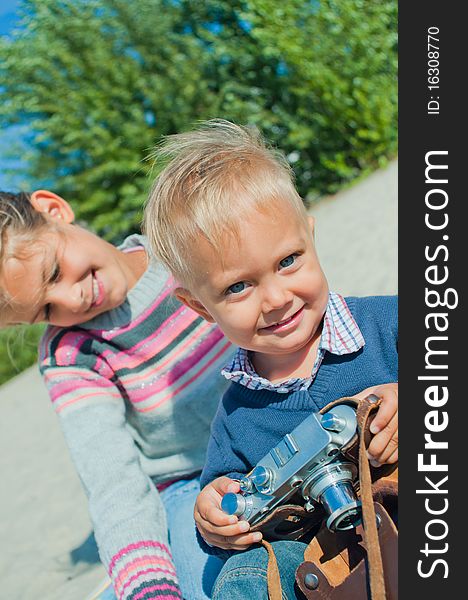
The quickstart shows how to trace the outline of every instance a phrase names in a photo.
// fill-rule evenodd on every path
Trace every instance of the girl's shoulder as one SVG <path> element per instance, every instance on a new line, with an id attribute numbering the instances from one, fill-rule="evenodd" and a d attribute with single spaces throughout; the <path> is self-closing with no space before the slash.
<path id="1" fill-rule="evenodd" d="M 90 360 L 86 360 L 87 355 L 89 358 L 91 348 L 95 339 L 91 332 L 77 327 L 72 327 L 66 328 L 54 326 L 48 326 L 45 331 L 39 343 L 39 366 L 41 371 L 49 367 L 65 367 L 76 366 L 81 364 L 85 365 Z M 91 362 L 95 363 L 95 357 Z"/>

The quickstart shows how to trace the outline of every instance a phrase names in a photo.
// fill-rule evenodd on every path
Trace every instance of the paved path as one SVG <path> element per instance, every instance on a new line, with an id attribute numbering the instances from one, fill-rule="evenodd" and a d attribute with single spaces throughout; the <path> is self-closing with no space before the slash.
<path id="1" fill-rule="evenodd" d="M 376 172 L 360 183 L 345 191 L 322 201 L 310 211 L 315 217 L 316 244 L 319 257 L 331 289 L 345 295 L 380 295 L 397 293 L 397 163 L 393 162 L 386 169 Z"/>
<path id="2" fill-rule="evenodd" d="M 105 574 L 99 563 L 87 511 L 85 497 L 68 455 L 62 436 L 37 369 L 33 367 L 0 388 L 0 405 L 2 410 L 0 422 L 0 544 L 0 597 L 21 600 L 83 600 Z M 323 201 L 311 211 L 316 217 L 316 240 L 319 254 L 332 289 L 345 294 L 365 295 L 395 293 L 397 288 L 396 267 L 396 231 L 397 165 L 393 162 L 389 167 L 372 175 L 367 179 L 346 191 Z"/>

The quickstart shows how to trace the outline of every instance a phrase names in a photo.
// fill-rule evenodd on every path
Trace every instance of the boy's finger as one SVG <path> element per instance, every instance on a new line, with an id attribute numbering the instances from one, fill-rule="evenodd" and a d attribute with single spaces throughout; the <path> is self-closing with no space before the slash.
<path id="1" fill-rule="evenodd" d="M 228 515 L 212 502 L 197 502 L 193 514 L 195 521 L 207 521 L 216 525 L 228 525 L 233 523 L 237 523 L 238 519 L 235 515 Z"/>
<path id="2" fill-rule="evenodd" d="M 396 445 L 398 445 L 398 413 L 396 413 L 389 422 L 372 440 L 367 450 L 370 459 L 379 457 L 386 447 L 390 444 L 392 439 L 396 437 Z M 396 448 L 393 445 L 392 451 Z"/>
<path id="3" fill-rule="evenodd" d="M 379 459 L 374 459 L 370 460 L 370 464 L 374 467 L 380 467 L 385 464 L 393 464 L 397 462 L 398 462 L 398 449 L 395 449 L 387 458 L 386 454 L 381 456 L 377 458 Z"/>
<path id="4" fill-rule="evenodd" d="M 224 538 L 220 536 L 218 540 L 213 540 L 212 544 L 225 549 L 241 550 L 245 550 L 249 548 L 252 544 L 257 543 L 262 539 L 262 534 L 259 532 L 250 533 L 238 536 Z"/>
<path id="5" fill-rule="evenodd" d="M 228 515 L 217 506 L 211 504 L 204 509 L 202 508 L 199 512 L 200 516 L 202 520 L 209 522 L 217 526 L 223 526 L 238 523 L 238 518 L 234 515 Z"/>
<path id="6" fill-rule="evenodd" d="M 239 546 L 244 546 L 248 547 L 253 544 L 259 542 L 262 538 L 261 532 L 255 532 L 236 536 L 228 540 L 236 549 L 240 549 Z"/>
<path id="7" fill-rule="evenodd" d="M 391 439 L 389 443 L 382 453 L 377 457 L 375 459 L 378 463 L 383 464 L 389 463 L 389 465 L 398 460 L 398 437 Z"/>
<path id="8" fill-rule="evenodd" d="M 235 493 L 240 490 L 239 483 L 227 477 L 221 477 L 214 480 L 210 485 L 215 491 L 221 495 L 225 494 L 229 491 L 234 491 Z"/>
<path id="9" fill-rule="evenodd" d="M 195 505 L 194 514 L 194 518 L 197 523 L 204 522 L 214 522 L 218 525 L 226 525 L 236 523 L 238 519 L 234 516 L 228 515 L 221 510 L 216 506 L 211 503 L 204 503 L 200 505 Z"/>
<path id="10" fill-rule="evenodd" d="M 393 464 L 397 462 L 398 462 L 398 449 L 397 449 L 384 461 L 388 464 Z"/>
<path id="11" fill-rule="evenodd" d="M 382 394 L 382 402 L 377 412 L 377 413 L 370 426 L 370 430 L 374 435 L 380 432 L 391 420 L 398 410 L 398 393 L 394 390 L 386 390 L 385 394 Z"/>
<path id="12" fill-rule="evenodd" d="M 250 527 L 249 523 L 245 521 L 240 521 L 237 523 L 232 525 L 220 526 L 216 526 L 209 522 L 205 522 L 200 525 L 202 535 L 207 534 L 217 536 L 220 538 L 231 538 L 245 534 L 249 531 Z"/>

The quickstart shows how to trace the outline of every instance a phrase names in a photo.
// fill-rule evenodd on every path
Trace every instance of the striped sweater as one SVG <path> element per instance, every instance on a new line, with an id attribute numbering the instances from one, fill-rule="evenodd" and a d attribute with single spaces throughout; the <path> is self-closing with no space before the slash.
<path id="1" fill-rule="evenodd" d="M 40 367 L 72 457 L 86 492 L 100 556 L 109 573 L 119 600 L 168 599 L 181 597 L 170 553 L 163 505 L 155 485 L 198 472 L 203 466 L 211 419 L 227 383 L 218 371 L 233 356 L 233 348 L 215 325 L 207 323 L 172 297 L 173 281 L 160 265 L 151 262 L 146 272 L 131 290 L 122 305 L 79 326 L 67 328 L 49 327 L 44 334 L 40 349 Z M 146 244 L 145 237 L 134 235 L 127 239 L 121 249 L 127 251 Z"/>

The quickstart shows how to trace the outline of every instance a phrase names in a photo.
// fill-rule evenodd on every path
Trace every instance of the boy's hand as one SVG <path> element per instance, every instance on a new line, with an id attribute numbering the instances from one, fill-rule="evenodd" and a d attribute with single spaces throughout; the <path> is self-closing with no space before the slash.
<path id="1" fill-rule="evenodd" d="M 382 398 L 382 402 L 370 427 L 371 433 L 375 434 L 368 448 L 368 456 L 371 464 L 377 467 L 385 463 L 395 463 L 398 459 L 398 383 L 390 383 L 372 387 L 365 390 L 355 396 L 361 399 L 372 393 Z"/>
<path id="2" fill-rule="evenodd" d="M 220 508 L 222 497 L 229 492 L 239 493 L 240 487 L 238 483 L 226 477 L 219 477 L 209 484 L 201 491 L 197 498 L 194 511 L 194 516 L 197 528 L 208 544 L 224 549 L 235 550 L 245 550 L 255 543 L 261 540 L 262 536 L 261 532 L 249 533 L 250 525 L 247 521 L 239 520 L 237 516 L 225 514 Z"/>

